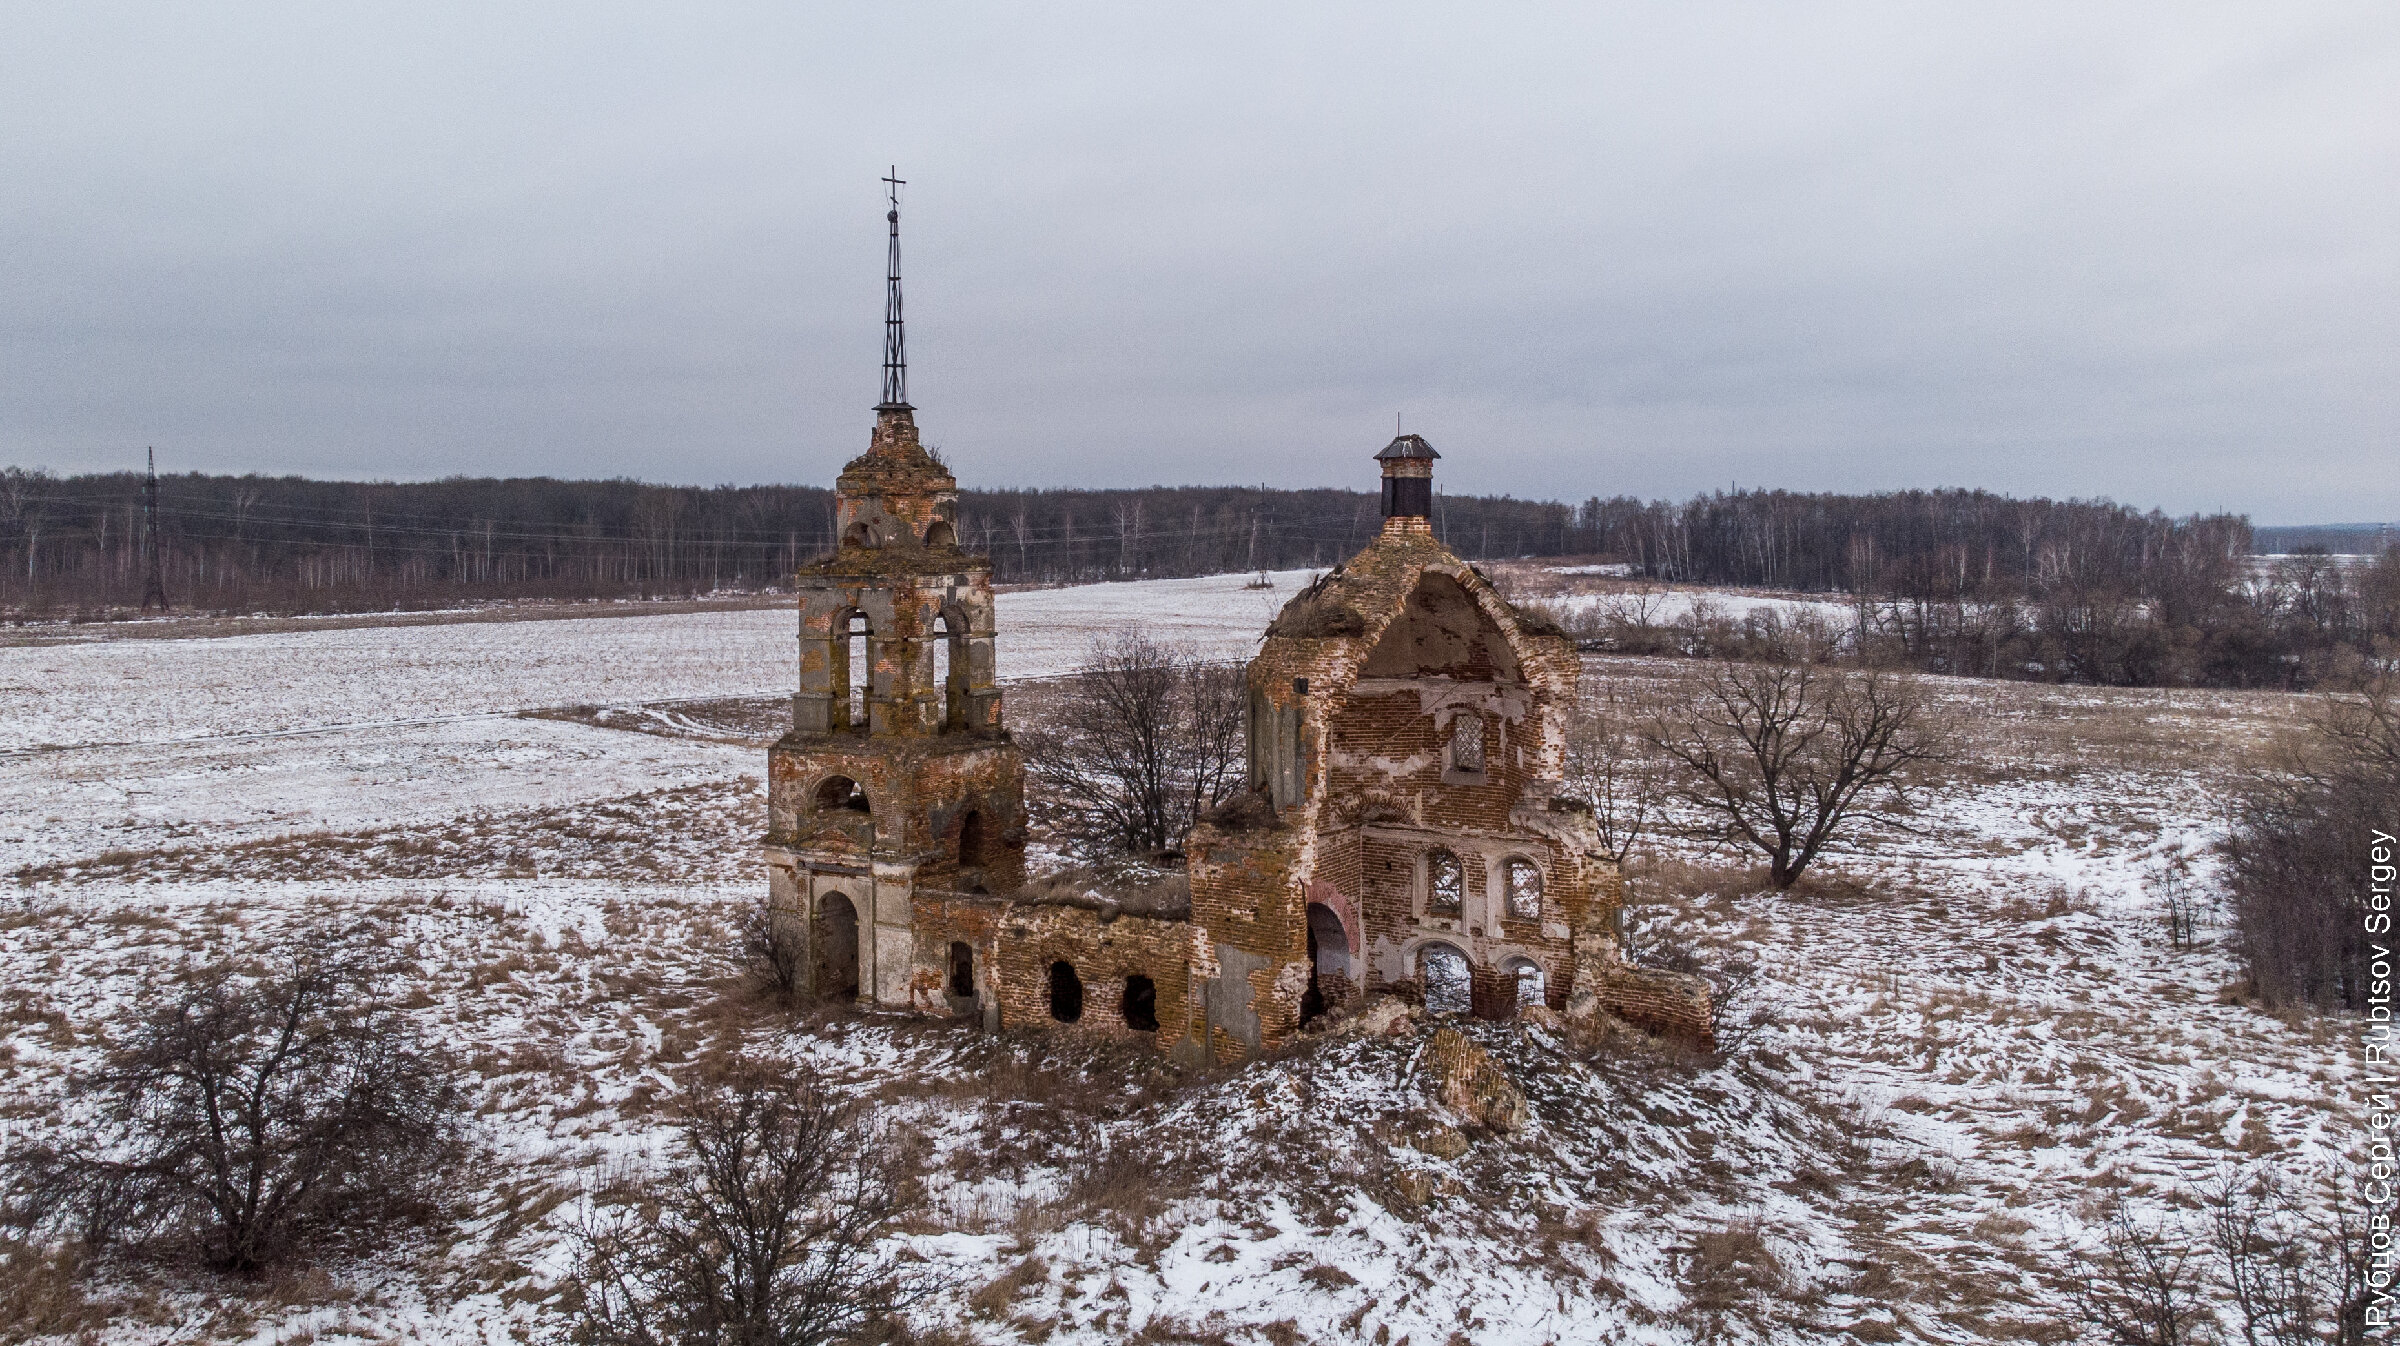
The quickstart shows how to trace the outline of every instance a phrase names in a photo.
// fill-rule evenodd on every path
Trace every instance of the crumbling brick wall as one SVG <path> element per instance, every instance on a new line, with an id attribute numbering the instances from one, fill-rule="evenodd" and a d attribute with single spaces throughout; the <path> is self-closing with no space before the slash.
<path id="1" fill-rule="evenodd" d="M 1066 1027 L 1051 1016 L 1051 965 L 1064 961 L 1074 969 L 1083 991 L 1082 1013 L 1072 1026 L 1081 1031 L 1146 1038 L 1170 1053 L 1196 1034 L 1193 987 L 1196 935 L 1191 922 L 1105 913 L 1080 906 L 1008 903 L 997 922 L 997 946 L 988 982 L 1003 1026 Z M 1148 977 L 1154 993 L 1155 1030 L 1138 1029 L 1126 1023 L 1124 996 L 1129 977 Z"/>

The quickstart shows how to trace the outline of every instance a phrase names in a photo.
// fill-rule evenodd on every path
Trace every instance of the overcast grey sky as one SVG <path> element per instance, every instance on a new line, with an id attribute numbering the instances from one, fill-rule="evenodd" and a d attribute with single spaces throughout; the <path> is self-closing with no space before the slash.
<path id="1" fill-rule="evenodd" d="M 620 474 L 674 482 L 825 481 L 866 442 L 880 363 L 884 166 L 901 165 L 912 371 L 920 423 L 969 485 L 1366 484 L 1397 410 L 1441 449 L 1451 490 L 1676 496 L 1733 482 L 1828 490 L 1958 485 L 2251 513 L 2264 523 L 2400 517 L 2400 5 L 2374 3 L 1365 5 L 117 5 L 81 0 L 0 10 L 0 460 L 69 471 L 132 465 L 154 443 L 166 468 L 414 478 L 456 473 Z"/>

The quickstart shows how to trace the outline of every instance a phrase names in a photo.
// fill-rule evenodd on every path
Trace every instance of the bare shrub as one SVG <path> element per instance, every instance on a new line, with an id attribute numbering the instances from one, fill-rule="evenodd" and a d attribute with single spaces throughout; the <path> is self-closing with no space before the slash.
<path id="1" fill-rule="evenodd" d="M 1855 817 L 1875 817 L 1892 824 L 1920 770 L 1940 758 L 1948 727 L 1914 680 L 1878 671 L 1844 673 L 1804 664 L 1731 664 L 1712 666 L 1691 695 L 1648 716 L 1643 739 L 1674 766 L 1673 795 L 1698 817 L 1689 830 L 1699 839 L 1762 852 L 1768 861 L 1770 884 L 1781 890 L 1795 883 L 1844 824 Z M 1877 809 L 1868 802 L 1878 790 L 1888 795 L 1892 807 Z"/>
<path id="2" fill-rule="evenodd" d="M 1728 1317 L 1754 1312 L 1761 1303 L 1784 1292 L 1789 1286 L 1788 1274 L 1766 1237 L 1762 1223 L 1753 1216 L 1697 1235 L 1685 1253 L 1688 1259 L 1684 1280 L 1686 1318 L 1714 1335 Z"/>
<path id="3" fill-rule="evenodd" d="M 2365 1346 L 2370 1341 L 2388 1339 L 2388 1324 L 2369 1324 L 2369 1308 L 2388 1293 L 2390 1233 L 2400 1222 L 2400 1195 L 2386 1184 L 2375 1190 L 2376 1199 L 2352 1199 L 2338 1206 L 2324 1233 L 2331 1264 L 2329 1281 L 2334 1318 L 2332 1340 L 2343 1346 Z"/>
<path id="4" fill-rule="evenodd" d="M 107 1308 L 88 1299 L 80 1285 L 83 1250 L 74 1244 L 48 1246 L 18 1239 L 0 1239 L 0 1342 L 17 1343 L 44 1337 L 65 1336 L 100 1327 L 108 1317 Z"/>
<path id="5" fill-rule="evenodd" d="M 2112 1205 L 2102 1248 L 2083 1262 L 2082 1274 L 2069 1281 L 2069 1293 L 2083 1323 L 2117 1346 L 2193 1346 L 2207 1339 L 2206 1277 L 2197 1250 L 2179 1224 L 2138 1222 L 2121 1197 Z"/>
<path id="6" fill-rule="evenodd" d="M 34 1147 L 9 1156 L 12 1184 L 34 1227 L 69 1227 L 86 1242 L 157 1242 L 187 1249 L 210 1267 L 253 1278 L 295 1251 L 380 1219 L 415 1214 L 437 1165 L 457 1152 L 464 1102 L 448 1060 L 392 1007 L 393 979 L 372 927 L 347 936 L 329 927 L 306 932 L 257 964 L 222 962 L 188 971 L 179 994 L 132 1030 L 98 1081 L 102 1126 L 70 1147 Z"/>
<path id="7" fill-rule="evenodd" d="M 1036 790 L 1035 803 L 1049 829 L 1089 854 L 1156 854 L 1178 848 L 1196 817 L 1242 787 L 1244 675 L 1240 668 L 1203 662 L 1189 650 L 1134 633 L 1096 641 L 1083 665 L 1055 700 L 1045 722 L 1019 734 Z"/>
<path id="8" fill-rule="evenodd" d="M 2194 946 L 2206 906 L 2204 894 L 2182 868 L 2169 868 L 2156 875 L 2150 885 L 2164 909 L 2170 945 L 2178 949 L 2188 949 Z"/>
<path id="9" fill-rule="evenodd" d="M 2261 1168 L 2246 1174 L 2225 1173 L 2206 1194 L 2209 1218 L 2208 1234 L 2227 1296 L 2241 1318 L 2246 1346 L 2306 1346 L 2326 1339 L 2319 1327 L 2331 1320 L 2340 1292 L 2336 1252 L 2318 1239 L 2321 1232 L 2307 1220 L 2286 1183 L 2271 1169 Z"/>
<path id="10" fill-rule="evenodd" d="M 796 999 L 801 991 L 806 970 L 807 949 L 804 929 L 797 913 L 777 908 L 771 898 L 764 898 L 744 909 L 738 920 L 735 934 L 740 954 L 749 977 L 759 991 L 785 1003 Z"/>
<path id="11" fill-rule="evenodd" d="M 2368 955 L 2365 905 L 2372 846 L 2378 834 L 2400 831 L 2400 687 L 2388 676 L 2369 686 L 2362 696 L 2327 698 L 2302 740 L 2279 763 L 2250 777 L 2233 805 L 2233 828 L 2225 844 L 2233 925 L 2254 993 L 2269 1006 L 2309 1005 L 2364 1009 Z"/>
<path id="12" fill-rule="evenodd" d="M 948 1284 L 930 1271 L 910 1268 L 877 1246 L 914 1208 L 920 1190 L 911 1180 L 909 1153 L 869 1105 L 843 1100 L 803 1067 L 743 1058 L 689 1087 L 677 1104 L 683 1161 L 662 1173 L 638 1176 L 626 1183 L 611 1214 L 587 1222 L 563 1301 L 572 1340 L 592 1346 L 657 1346 L 682 1342 L 742 1343 L 746 1346 L 818 1346 L 882 1322 Z"/>

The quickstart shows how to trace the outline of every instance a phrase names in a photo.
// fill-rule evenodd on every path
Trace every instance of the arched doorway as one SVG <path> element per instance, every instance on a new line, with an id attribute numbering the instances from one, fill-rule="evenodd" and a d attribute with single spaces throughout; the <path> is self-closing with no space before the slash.
<path id="1" fill-rule="evenodd" d="M 1151 978 L 1140 974 L 1131 974 L 1126 979 L 1123 996 L 1123 1016 L 1127 1026 L 1138 1031 L 1156 1031 L 1159 1026 L 1156 1011 L 1156 988 Z"/>
<path id="2" fill-rule="evenodd" d="M 1418 972 L 1423 989 L 1426 1010 L 1430 1013 L 1466 1014 L 1472 1011 L 1472 973 L 1468 957 L 1456 947 L 1442 943 L 1429 943 L 1418 951 Z"/>
<path id="3" fill-rule="evenodd" d="M 1305 1025 L 1327 1011 L 1346 1003 L 1353 991 L 1349 943 L 1346 930 L 1338 913 L 1325 904 L 1312 902 L 1307 905 L 1307 950 L 1310 963 L 1309 981 L 1300 1006 L 1301 1023 Z"/>
<path id="4" fill-rule="evenodd" d="M 1517 1011 L 1546 1004 L 1546 978 L 1538 965 L 1527 959 L 1518 959 L 1510 962 L 1504 970 L 1514 989 L 1514 1007 Z"/>
<path id="5" fill-rule="evenodd" d="M 949 951 L 950 976 L 948 985 L 950 995 L 959 998 L 972 998 L 975 994 L 973 950 L 971 946 L 963 942 L 952 942 Z"/>
<path id="6" fill-rule="evenodd" d="M 837 1000 L 856 1000 L 861 988 L 857 911 L 849 898 L 837 892 L 820 895 L 818 900 L 814 942 L 816 952 L 814 986 L 820 996 Z"/>
<path id="7" fill-rule="evenodd" d="M 1061 1022 L 1072 1023 L 1080 1019 L 1083 1007 L 1083 987 L 1079 977 L 1071 963 L 1061 960 L 1053 963 L 1049 971 L 1049 1009 L 1053 1018 Z"/>

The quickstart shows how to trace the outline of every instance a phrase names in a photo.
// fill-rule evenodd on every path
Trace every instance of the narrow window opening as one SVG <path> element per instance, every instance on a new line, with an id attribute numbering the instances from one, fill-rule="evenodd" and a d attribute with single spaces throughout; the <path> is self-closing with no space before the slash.
<path id="1" fill-rule="evenodd" d="M 1123 1013 L 1127 1026 L 1138 1031 L 1156 1031 L 1159 1026 L 1156 1011 L 1156 990 L 1151 978 L 1135 973 L 1126 978 L 1123 999 Z"/>
<path id="2" fill-rule="evenodd" d="M 1061 1022 L 1072 1023 L 1080 1019 L 1083 1008 L 1083 986 L 1072 964 L 1063 960 L 1052 963 L 1049 973 L 1049 1009 L 1053 1018 Z"/>
<path id="3" fill-rule="evenodd" d="M 1483 717 L 1475 712 L 1460 710 L 1453 717 L 1450 747 L 1451 769 L 1461 772 L 1481 772 L 1485 770 L 1485 730 Z"/>
<path id="4" fill-rule="evenodd" d="M 958 863 L 963 867 L 981 866 L 986 860 L 985 826 L 979 812 L 970 810 L 961 822 L 959 834 Z"/>
<path id="5" fill-rule="evenodd" d="M 1436 850 L 1429 856 L 1427 864 L 1427 910 L 1430 915 L 1457 915 L 1463 908 L 1464 879 L 1463 866 L 1458 856 L 1446 850 Z"/>
<path id="6" fill-rule="evenodd" d="M 934 685 L 940 689 L 942 700 L 941 724 L 946 732 L 965 728 L 967 723 L 967 678 L 969 663 L 966 646 L 967 626 L 963 620 L 955 620 L 948 612 L 937 615 L 933 629 L 935 645 Z"/>
<path id="7" fill-rule="evenodd" d="M 936 617 L 932 634 L 932 676 L 931 687 L 939 692 L 941 698 L 939 718 L 940 727 L 945 730 L 955 727 L 951 689 L 953 658 L 952 643 L 946 618 Z"/>
<path id="8" fill-rule="evenodd" d="M 870 628 L 865 615 L 855 613 L 849 618 L 846 637 L 847 721 L 849 728 L 863 730 L 869 727 L 868 693 L 872 677 L 869 645 Z"/>
<path id="9" fill-rule="evenodd" d="M 1512 857 L 1505 866 L 1508 914 L 1512 919 L 1537 920 L 1541 917 L 1542 886 L 1541 871 L 1532 861 Z"/>

